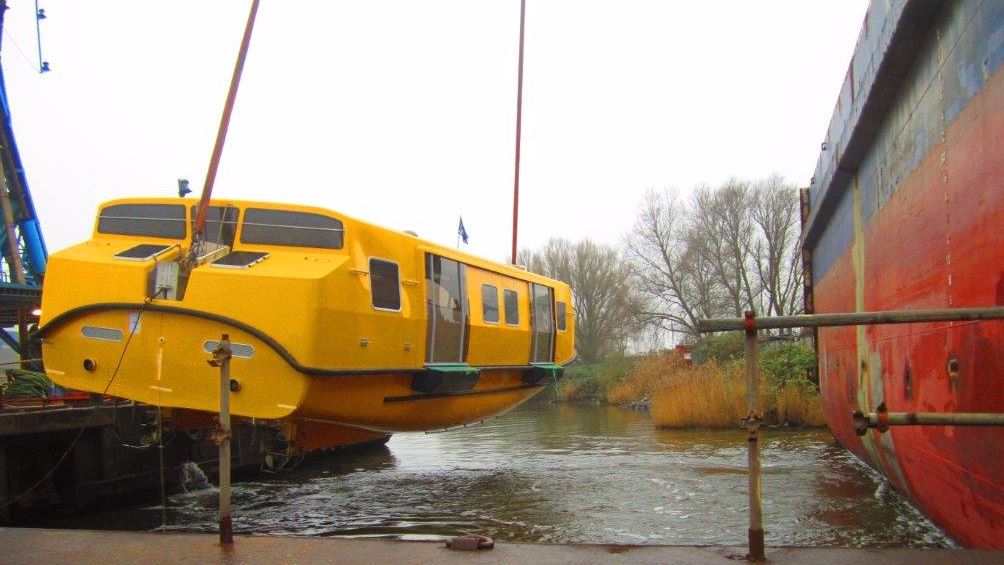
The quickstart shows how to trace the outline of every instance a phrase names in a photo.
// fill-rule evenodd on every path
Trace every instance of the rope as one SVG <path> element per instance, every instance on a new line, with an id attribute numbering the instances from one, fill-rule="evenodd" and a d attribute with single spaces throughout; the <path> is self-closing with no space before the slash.
<path id="1" fill-rule="evenodd" d="M 0 505 L 0 509 L 8 508 L 31 493 L 43 483 L 48 480 L 63 463 L 76 446 L 87 427 L 86 424 L 81 426 L 73 440 L 51 469 L 42 477 L 30 487 L 4 503 Z M 138 312 L 134 323 L 112 375 L 101 394 L 106 394 L 117 375 L 127 350 L 138 327 L 140 319 L 146 308 L 160 291 L 152 296 L 146 299 Z M 96 406 L 91 415 L 90 421 L 94 420 L 98 413 Z"/>
<path id="2" fill-rule="evenodd" d="M 32 61 L 29 58 L 21 48 L 10 33 L 4 28 L 4 34 L 8 39 L 12 43 L 16 49 L 21 55 L 24 60 L 29 66 L 33 71 L 38 71 L 39 67 Z"/>
<path id="3" fill-rule="evenodd" d="M 36 358 L 32 359 L 22 359 L 18 361 L 2 362 L 0 366 L 19 365 L 23 363 L 40 362 L 43 360 L 40 358 Z"/>

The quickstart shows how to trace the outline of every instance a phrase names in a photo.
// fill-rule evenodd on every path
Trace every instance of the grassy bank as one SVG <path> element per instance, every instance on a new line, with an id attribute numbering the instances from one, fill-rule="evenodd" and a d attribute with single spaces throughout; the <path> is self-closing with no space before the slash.
<path id="1" fill-rule="evenodd" d="M 653 422 L 657 427 L 684 428 L 694 427 L 727 428 L 736 426 L 747 414 L 745 364 L 728 337 L 695 349 L 695 364 L 688 363 L 676 351 L 642 357 L 615 357 L 596 364 L 580 365 L 569 369 L 556 390 L 556 400 L 563 401 L 622 405 L 639 403 L 649 405 Z M 761 361 L 760 403 L 766 424 L 805 426 L 825 426 L 816 385 L 810 379 L 811 370 L 815 365 L 815 357 L 809 345 L 794 343 L 764 345 Z"/>

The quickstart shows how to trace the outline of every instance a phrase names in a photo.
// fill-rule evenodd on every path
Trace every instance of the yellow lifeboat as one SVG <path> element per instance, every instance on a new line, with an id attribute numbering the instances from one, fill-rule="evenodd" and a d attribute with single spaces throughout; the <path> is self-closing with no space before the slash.
<path id="1" fill-rule="evenodd" d="M 215 412 L 219 405 L 219 372 L 206 362 L 225 333 L 232 343 L 230 407 L 233 415 L 274 420 L 299 419 L 387 432 L 441 429 L 479 421 L 521 404 L 554 380 L 574 357 L 574 317 L 568 285 L 507 265 L 489 261 L 320 208 L 261 202 L 215 200 L 210 203 L 205 240 L 193 245 L 192 226 L 196 206 L 180 198 L 119 199 L 101 205 L 91 239 L 50 256 L 44 283 L 40 327 L 46 372 L 59 385 L 161 406 Z"/>

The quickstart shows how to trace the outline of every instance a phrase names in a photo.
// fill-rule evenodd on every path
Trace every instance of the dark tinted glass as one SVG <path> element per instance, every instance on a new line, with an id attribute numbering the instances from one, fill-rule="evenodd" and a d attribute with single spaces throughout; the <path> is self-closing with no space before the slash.
<path id="1" fill-rule="evenodd" d="M 566 303 L 560 301 L 556 301 L 556 307 L 557 329 L 560 331 L 565 331 L 567 326 L 566 325 Z"/>
<path id="2" fill-rule="evenodd" d="M 373 308 L 400 311 L 401 304 L 398 266 L 394 263 L 378 259 L 370 258 L 369 265 Z"/>
<path id="3" fill-rule="evenodd" d="M 120 204 L 107 207 L 101 210 L 98 221 L 98 233 L 155 237 L 177 239 L 182 239 L 186 237 L 185 214 L 185 207 L 181 205 L 155 204 Z"/>
<path id="4" fill-rule="evenodd" d="M 504 294 L 505 318 L 506 324 L 513 325 L 519 325 L 518 297 L 517 291 L 513 290 L 505 289 Z"/>
<path id="5" fill-rule="evenodd" d="M 552 307 L 553 301 L 551 289 L 542 285 L 531 284 L 533 327 L 533 357 L 532 362 L 553 362 L 553 348 L 554 328 L 553 311 Z"/>
<path id="6" fill-rule="evenodd" d="M 116 254 L 115 257 L 124 259 L 135 260 L 147 260 L 174 246 L 150 244 L 140 244 Z"/>
<path id="7" fill-rule="evenodd" d="M 241 251 L 236 251 L 228 254 L 212 262 L 212 265 L 222 267 L 241 268 L 245 268 L 255 264 L 261 261 L 268 256 L 268 253 L 261 252 Z"/>
<path id="8" fill-rule="evenodd" d="M 210 206 L 207 210 L 205 225 L 205 241 L 211 243 L 232 246 L 234 242 L 239 213 L 239 208 L 227 206 Z M 193 230 L 197 214 L 197 206 L 191 206 L 191 218 Z"/>
<path id="9" fill-rule="evenodd" d="M 466 265 L 450 259 L 428 254 L 426 264 L 427 304 L 428 323 L 427 340 L 427 361 L 433 363 L 447 362 L 452 363 L 465 362 L 465 342 L 468 325 L 468 313 L 466 292 Z"/>
<path id="10" fill-rule="evenodd" d="M 499 322 L 499 313 L 498 292 L 495 286 L 484 284 L 482 288 L 483 320 L 486 322 L 495 323 Z"/>
<path id="11" fill-rule="evenodd" d="M 343 223 L 337 219 L 313 213 L 250 208 L 245 211 L 241 239 L 242 243 L 339 249 L 343 247 Z"/>

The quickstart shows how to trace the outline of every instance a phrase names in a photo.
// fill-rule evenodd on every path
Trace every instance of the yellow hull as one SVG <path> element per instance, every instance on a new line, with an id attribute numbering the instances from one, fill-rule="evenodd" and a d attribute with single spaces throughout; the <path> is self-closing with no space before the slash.
<path id="1" fill-rule="evenodd" d="M 112 395 L 155 405 L 216 412 L 219 405 L 219 370 L 206 363 L 224 333 L 233 344 L 231 413 L 249 418 L 313 420 L 382 431 L 430 430 L 463 425 L 492 417 L 527 400 L 557 376 L 556 367 L 573 359 L 574 321 L 568 285 L 432 245 L 414 237 L 338 216 L 345 233 L 337 249 L 317 249 L 305 246 L 245 244 L 241 223 L 223 251 L 254 252 L 266 259 L 234 270 L 210 262 L 193 267 L 176 289 L 163 282 L 162 267 L 188 255 L 191 239 L 190 228 L 177 241 L 140 234 L 107 233 L 106 210 L 126 205 L 134 216 L 146 205 L 165 207 L 184 200 L 175 199 L 114 201 L 103 206 L 92 240 L 52 256 L 43 292 L 43 359 L 50 377 L 64 387 Z M 152 258 L 122 260 L 140 245 L 164 247 Z M 459 283 L 448 281 L 442 265 L 458 265 Z M 396 287 L 376 278 L 393 264 Z M 236 210 L 276 206 L 244 202 L 226 204 Z M 283 207 L 310 215 L 334 214 L 313 208 Z M 449 287 L 463 299 L 450 300 Z"/>

